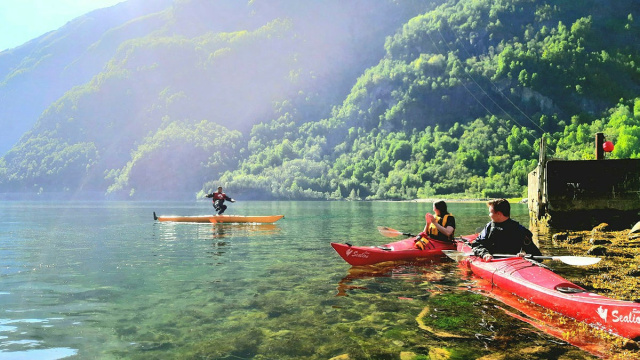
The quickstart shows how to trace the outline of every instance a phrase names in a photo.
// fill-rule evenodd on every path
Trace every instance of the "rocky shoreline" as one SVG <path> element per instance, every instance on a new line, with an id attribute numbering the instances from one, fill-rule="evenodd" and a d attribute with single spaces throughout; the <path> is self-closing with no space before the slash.
<path id="1" fill-rule="evenodd" d="M 588 275 L 574 278 L 566 277 L 570 280 L 591 291 L 603 294 L 612 298 L 635 301 L 640 301 L 640 229 L 633 231 L 628 229 L 620 231 L 611 231 L 607 224 L 602 224 L 589 231 L 567 231 L 554 234 L 552 238 L 554 245 L 566 248 L 571 254 L 581 256 L 588 255 L 601 257 L 602 261 L 597 264 L 588 267 L 586 271 Z"/>

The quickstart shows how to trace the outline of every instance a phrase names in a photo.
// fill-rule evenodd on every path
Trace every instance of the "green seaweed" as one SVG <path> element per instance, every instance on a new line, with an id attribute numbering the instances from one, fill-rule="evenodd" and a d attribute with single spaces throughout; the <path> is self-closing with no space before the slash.
<path id="1" fill-rule="evenodd" d="M 482 329 L 478 324 L 480 320 L 475 312 L 470 310 L 478 303 L 486 299 L 481 295 L 469 292 L 451 292 L 432 297 L 427 303 L 430 308 L 429 313 L 421 319 L 427 326 L 464 336 L 473 335 Z"/>

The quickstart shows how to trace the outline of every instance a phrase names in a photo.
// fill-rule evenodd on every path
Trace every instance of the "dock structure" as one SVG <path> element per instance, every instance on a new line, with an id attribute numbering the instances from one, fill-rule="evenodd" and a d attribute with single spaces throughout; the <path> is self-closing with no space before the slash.
<path id="1" fill-rule="evenodd" d="M 547 158 L 544 139 L 541 140 L 538 166 L 528 175 L 528 205 L 531 219 L 537 221 L 545 218 L 550 227 L 561 229 L 588 229 L 605 222 L 614 228 L 629 228 L 640 220 L 640 159 L 605 159 L 603 148 L 604 137 L 603 133 L 597 133 L 595 141 L 595 160 L 558 160 Z"/>

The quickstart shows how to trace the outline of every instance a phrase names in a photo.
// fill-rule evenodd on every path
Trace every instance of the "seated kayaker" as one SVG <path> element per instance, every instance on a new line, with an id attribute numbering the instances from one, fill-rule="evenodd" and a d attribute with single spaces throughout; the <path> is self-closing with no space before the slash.
<path id="1" fill-rule="evenodd" d="M 424 230 L 418 236 L 416 240 L 416 247 L 420 249 L 424 249 L 428 238 L 444 241 L 453 241 L 455 229 L 455 217 L 447 211 L 447 204 L 443 201 L 438 201 L 433 203 L 433 210 L 435 214 L 427 213 L 425 215 L 426 224 Z"/>
<path id="2" fill-rule="evenodd" d="M 533 234 L 526 228 L 514 220 L 510 218 L 510 203 L 505 199 L 496 199 L 488 202 L 490 221 L 471 244 L 475 256 L 479 256 L 485 261 L 489 261 L 493 259 L 492 254 L 512 254 L 520 256 L 527 254 L 535 256 L 543 255 L 533 241 Z"/>

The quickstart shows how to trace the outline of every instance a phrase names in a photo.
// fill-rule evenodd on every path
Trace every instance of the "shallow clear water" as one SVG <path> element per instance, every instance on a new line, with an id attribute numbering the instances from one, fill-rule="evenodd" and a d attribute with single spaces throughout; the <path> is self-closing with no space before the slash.
<path id="1" fill-rule="evenodd" d="M 327 359 L 348 353 L 352 359 L 398 358 L 403 351 L 426 357 L 446 352 L 451 359 L 471 359 L 497 352 L 513 353 L 512 349 L 543 346 L 546 351 L 527 351 L 527 358 L 591 358 L 587 354 L 497 310 L 495 300 L 477 296 L 463 289 L 467 284 L 453 263 L 411 264 L 351 269 L 332 249 L 329 242 L 349 242 L 355 245 L 374 245 L 393 241 L 380 235 L 375 228 L 382 225 L 417 234 L 424 225 L 424 213 L 431 210 L 431 203 L 395 202 L 239 202 L 229 205 L 228 214 L 255 215 L 285 214 L 285 218 L 270 225 L 231 225 L 161 223 L 153 220 L 152 212 L 162 215 L 198 215 L 211 213 L 210 202 L 151 202 L 61 203 L 9 202 L 0 203 L 0 359 Z M 485 203 L 451 203 L 448 208 L 457 218 L 457 235 L 469 233 L 489 220 Z M 415 320 L 429 307 L 431 319 L 466 319 L 459 338 L 442 335 L 448 325 L 438 323 L 438 331 Z M 513 218 L 527 223 L 527 206 L 513 205 Z M 458 301 L 460 314 L 445 314 L 455 308 L 445 301 Z M 434 317 L 435 310 L 444 315 Z"/>

